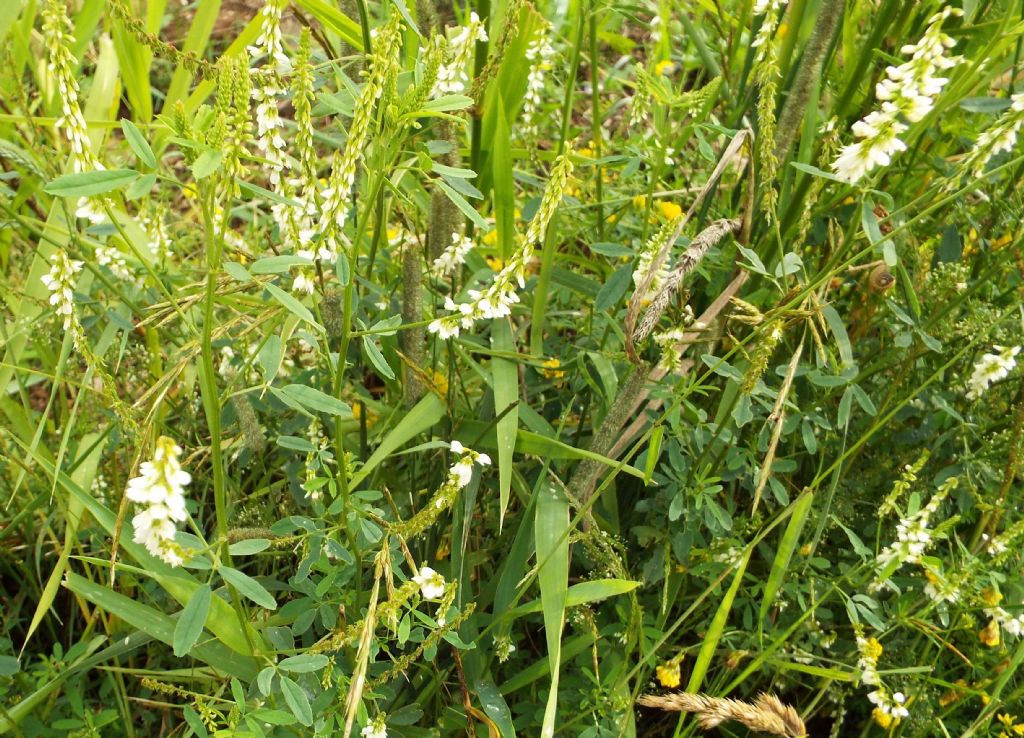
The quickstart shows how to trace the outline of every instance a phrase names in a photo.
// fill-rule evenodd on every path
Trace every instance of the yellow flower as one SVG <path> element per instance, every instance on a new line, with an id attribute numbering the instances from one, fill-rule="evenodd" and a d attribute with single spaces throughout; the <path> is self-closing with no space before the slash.
<path id="1" fill-rule="evenodd" d="M 777 31 L 777 35 L 779 39 L 785 38 L 788 32 L 788 24 L 782 22 L 778 27 Z"/>
<path id="2" fill-rule="evenodd" d="M 855 202 L 855 199 L 851 196 L 847 196 L 842 202 L 842 204 L 846 205 L 851 204 Z"/>
<path id="3" fill-rule="evenodd" d="M 1001 713 L 997 715 L 997 721 L 1001 723 L 1007 727 L 1011 727 L 1016 719 L 1016 716 L 1005 713 Z"/>
<path id="4" fill-rule="evenodd" d="M 805 557 L 810 555 L 813 551 L 813 547 L 811 543 L 805 543 L 799 550 L 799 554 Z"/>
<path id="5" fill-rule="evenodd" d="M 188 199 L 195 199 L 198 195 L 198 191 L 195 185 L 191 183 L 186 183 L 182 188 L 182 195 Z"/>
<path id="6" fill-rule="evenodd" d="M 576 154 L 582 157 L 593 158 L 593 150 L 589 147 L 583 147 L 576 150 Z"/>
<path id="7" fill-rule="evenodd" d="M 436 370 L 433 373 L 432 380 L 435 388 L 440 395 L 447 395 L 449 387 L 447 376 Z"/>
<path id="8" fill-rule="evenodd" d="M 1011 243 L 1013 239 L 1012 234 L 1006 233 L 1001 236 L 995 240 L 992 244 L 992 249 L 999 249 Z"/>
<path id="9" fill-rule="evenodd" d="M 483 243 L 488 246 L 492 246 L 496 245 L 498 237 L 497 229 L 492 229 L 485 234 L 482 239 Z"/>
<path id="10" fill-rule="evenodd" d="M 486 259 L 488 266 L 495 272 L 500 272 L 504 265 L 504 261 L 500 258 L 495 256 L 487 256 Z"/>
<path id="11" fill-rule="evenodd" d="M 940 696 L 939 703 L 940 707 L 946 707 L 962 698 L 965 692 L 961 689 L 951 689 Z M 962 678 L 953 683 L 958 687 L 966 689 L 967 685 L 966 681 Z"/>
<path id="12" fill-rule="evenodd" d="M 552 379 L 560 379 L 565 376 L 565 372 L 559 369 L 561 363 L 559 359 L 555 358 L 551 358 L 543 362 L 542 374 L 547 378 Z"/>
<path id="13" fill-rule="evenodd" d="M 981 595 L 982 600 L 986 606 L 993 607 L 997 605 L 1003 598 L 1000 592 L 993 587 L 987 587 L 982 590 Z"/>
<path id="14" fill-rule="evenodd" d="M 867 639 L 866 643 L 863 650 L 863 655 L 876 661 L 880 658 L 884 650 L 882 645 L 876 638 L 872 637 Z"/>
<path id="15" fill-rule="evenodd" d="M 618 214 L 612 213 L 606 217 L 606 223 L 613 224 L 617 222 L 619 218 Z"/>
<path id="16" fill-rule="evenodd" d="M 989 624 L 978 633 L 979 640 L 985 645 L 991 647 L 995 647 L 999 645 L 1001 641 L 1000 636 L 1000 626 L 994 618 Z"/>
<path id="17" fill-rule="evenodd" d="M 679 686 L 681 681 L 680 667 L 678 661 L 671 661 L 656 667 L 656 676 L 660 684 L 664 687 L 671 688 L 675 688 Z"/>
<path id="18" fill-rule="evenodd" d="M 885 712 L 880 708 L 876 707 L 872 713 L 872 717 L 877 724 L 884 729 L 888 729 L 893 723 L 893 717 L 889 714 Z"/>
<path id="19" fill-rule="evenodd" d="M 678 216 L 682 213 L 682 207 L 675 203 L 666 201 L 660 201 L 657 206 L 659 211 L 663 217 L 670 220 Z"/>
<path id="20" fill-rule="evenodd" d="M 362 401 L 357 401 L 352 404 L 352 414 L 354 419 L 358 420 L 363 416 L 364 410 L 366 415 L 366 422 L 367 428 L 371 428 L 379 418 L 379 415 L 371 409 L 365 407 Z"/>
<path id="21" fill-rule="evenodd" d="M 675 69 L 675 63 L 669 60 L 662 60 L 657 63 L 654 68 L 654 72 L 656 76 L 667 75 L 671 74 Z"/>
<path id="22" fill-rule="evenodd" d="M 647 205 L 647 200 L 646 195 L 637 195 L 632 198 L 632 205 L 638 209 L 645 209 Z"/>

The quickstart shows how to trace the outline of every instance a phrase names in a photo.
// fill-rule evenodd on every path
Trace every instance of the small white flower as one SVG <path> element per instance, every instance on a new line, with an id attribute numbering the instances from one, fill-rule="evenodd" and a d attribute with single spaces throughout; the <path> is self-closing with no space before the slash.
<path id="1" fill-rule="evenodd" d="M 958 59 L 945 56 L 946 50 L 954 45 L 953 39 L 941 31 L 942 22 L 951 15 L 962 13 L 957 9 L 947 6 L 943 11 L 932 17 L 922 39 L 916 44 L 905 45 L 900 52 L 912 55 L 911 59 L 902 65 L 886 67 L 887 78 L 877 84 L 875 90 L 876 98 L 883 103 L 881 107 L 853 125 L 852 131 L 861 141 L 843 147 L 832 168 L 841 179 L 854 183 L 876 167 L 889 165 L 893 155 L 907 148 L 899 136 L 909 128 L 905 121 L 913 123 L 921 120 L 934 107 L 934 99 L 948 82 L 948 78 L 936 76 L 936 71 L 954 66 Z"/>
<path id="2" fill-rule="evenodd" d="M 465 452 L 466 450 L 462 443 L 457 440 L 453 440 L 450 444 L 450 450 L 454 453 L 461 454 Z"/>
<path id="3" fill-rule="evenodd" d="M 150 553 L 175 566 L 182 564 L 182 555 L 172 540 L 177 529 L 176 522 L 184 521 L 187 515 L 183 488 L 192 480 L 190 474 L 182 469 L 179 460 L 182 449 L 170 438 L 162 436 L 157 440 L 153 460 L 142 463 L 138 476 L 129 480 L 126 491 L 126 497 L 136 504 L 146 506 L 133 517 L 134 541 L 144 545 Z"/>
<path id="4" fill-rule="evenodd" d="M 385 719 L 383 715 L 379 715 L 361 730 L 361 736 L 364 738 L 387 738 L 387 732 L 385 724 Z"/>
<path id="5" fill-rule="evenodd" d="M 83 268 L 83 262 L 70 259 L 64 251 L 56 251 L 52 257 L 50 273 L 42 276 L 41 280 L 51 293 L 49 300 L 49 304 L 54 307 L 56 314 L 63 319 L 63 327 L 66 331 L 70 327 L 74 308 L 73 288 L 75 281 L 75 275 Z"/>
<path id="6" fill-rule="evenodd" d="M 425 566 L 420 568 L 419 573 L 411 580 L 420 586 L 420 593 L 423 598 L 429 600 L 437 600 L 444 596 L 446 585 L 444 577 L 430 567 Z"/>
<path id="7" fill-rule="evenodd" d="M 452 242 L 445 250 L 433 263 L 433 270 L 436 275 L 442 276 L 451 272 L 457 267 L 464 264 L 466 256 L 473 249 L 473 240 L 453 232 Z"/>
<path id="8" fill-rule="evenodd" d="M 976 365 L 968 382 L 969 388 L 967 399 L 976 400 L 987 391 L 990 385 L 1006 377 L 1016 366 L 1016 357 L 1022 348 L 1018 346 L 1005 348 L 997 345 L 992 347 L 995 353 L 985 353 Z"/>
<path id="9" fill-rule="evenodd" d="M 314 292 L 316 284 L 312 273 L 304 270 L 299 272 L 293 280 L 292 289 L 293 292 L 309 295 Z"/>

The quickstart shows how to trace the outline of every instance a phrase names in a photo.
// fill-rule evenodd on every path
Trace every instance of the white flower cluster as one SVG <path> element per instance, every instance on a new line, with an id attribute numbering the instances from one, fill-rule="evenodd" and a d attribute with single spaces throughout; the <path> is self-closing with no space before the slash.
<path id="1" fill-rule="evenodd" d="M 974 146 L 962 163 L 963 169 L 969 169 L 974 176 L 980 177 L 991 159 L 1000 153 L 1011 151 L 1016 143 L 1018 134 L 1024 123 L 1024 93 L 1011 95 L 1011 105 L 994 124 L 980 134 Z"/>
<path id="2" fill-rule="evenodd" d="M 268 60 L 266 66 L 273 73 L 260 83 L 253 86 L 251 95 L 254 103 L 257 125 L 256 144 L 267 162 L 270 181 L 276 190 L 280 187 L 281 174 L 285 167 L 285 155 L 286 143 L 281 133 L 285 126 L 278 108 L 278 97 L 285 91 L 276 83 L 278 71 L 287 71 L 290 67 L 290 61 L 284 52 L 280 25 L 283 5 L 279 0 L 273 0 L 265 4 L 261 12 L 263 17 L 260 34 L 255 45 L 248 49 L 250 54 L 257 58 L 265 56 Z"/>
<path id="3" fill-rule="evenodd" d="M 976 400 L 988 390 L 990 385 L 1006 377 L 1016 366 L 1016 357 L 1021 350 L 1021 346 L 1005 347 L 994 345 L 993 352 L 985 353 L 975 366 L 968 381 L 968 388 L 967 399 Z"/>
<path id="4" fill-rule="evenodd" d="M 133 517 L 134 541 L 144 545 L 151 554 L 162 559 L 172 566 L 177 566 L 183 563 L 182 551 L 172 540 L 177 528 L 176 522 L 184 521 L 187 516 L 185 505 L 184 488 L 191 480 L 190 474 L 182 469 L 179 460 L 182 449 L 170 438 L 163 436 L 157 439 L 153 460 L 141 464 L 139 475 L 128 482 L 126 495 L 129 500 L 146 507 Z"/>
<path id="5" fill-rule="evenodd" d="M 445 250 L 433 263 L 433 271 L 438 276 L 442 276 L 452 272 L 455 268 L 464 264 L 466 257 L 474 245 L 472 239 L 456 233 L 452 233 L 451 243 Z"/>
<path id="6" fill-rule="evenodd" d="M 538 211 L 530 223 L 519 249 L 508 261 L 489 286 L 482 291 L 471 289 L 466 292 L 471 302 L 456 303 L 450 296 L 446 297 L 444 308 L 451 313 L 436 319 L 429 324 L 429 331 L 444 339 L 458 336 L 461 329 L 470 329 L 477 320 L 501 318 L 511 314 L 511 306 L 520 301 L 516 289 L 525 287 L 526 268 L 533 256 L 535 246 L 541 244 L 554 211 L 560 203 L 572 171 L 571 151 L 558 156 Z"/>
<path id="7" fill-rule="evenodd" d="M 361 729 L 361 734 L 362 738 L 387 738 L 387 732 L 384 715 L 377 715 L 371 722 Z"/>
<path id="8" fill-rule="evenodd" d="M 768 15 L 763 21 L 754 40 L 750 45 L 755 48 L 761 47 L 769 42 L 776 29 L 782 9 L 784 4 L 783 0 L 756 0 L 753 9 L 753 15 L 756 16 Z"/>
<path id="9" fill-rule="evenodd" d="M 475 43 L 488 41 L 486 29 L 475 11 L 470 13 L 469 23 L 461 28 L 448 42 L 448 62 L 441 65 L 432 93 L 433 97 L 463 93 L 470 81 L 465 69 L 472 58 Z"/>
<path id="10" fill-rule="evenodd" d="M 450 445 L 451 452 L 461 455 L 459 459 L 449 470 L 449 479 L 453 479 L 460 489 L 468 486 L 472 478 L 474 464 L 482 466 L 488 466 L 492 463 L 490 457 L 486 454 L 477 452 L 467 448 L 459 441 L 453 440 Z"/>
<path id="11" fill-rule="evenodd" d="M 164 219 L 164 211 L 159 208 L 150 216 L 143 214 L 139 219 L 140 225 L 147 236 L 149 248 L 155 260 L 159 263 L 164 262 L 171 254 L 172 243 Z"/>
<path id="12" fill-rule="evenodd" d="M 899 66 L 889 66 L 886 70 L 887 78 L 876 84 L 875 95 L 882 103 L 881 107 L 853 125 L 853 133 L 862 140 L 844 147 L 831 166 L 838 177 L 854 184 L 876 166 L 887 166 L 895 153 L 905 150 L 906 146 L 899 136 L 909 129 L 909 124 L 920 121 L 933 107 L 934 100 L 948 82 L 948 78 L 937 76 L 939 71 L 955 66 L 960 57 L 945 57 L 946 51 L 955 45 L 955 41 L 941 30 L 942 22 L 952 15 L 962 15 L 962 10 L 948 6 L 931 18 L 923 38 L 916 44 L 902 46 L 901 53 L 913 55 L 910 60 Z"/>
<path id="13" fill-rule="evenodd" d="M 73 289 L 75 281 L 75 275 L 83 268 L 83 262 L 70 259 L 64 251 L 56 251 L 51 258 L 51 268 L 48 274 L 42 276 L 41 280 L 50 291 L 49 304 L 54 307 L 57 316 L 63 319 L 63 327 L 66 331 L 71 325 L 74 312 L 74 304 Z"/>
<path id="14" fill-rule="evenodd" d="M 328 185 L 321 193 L 324 203 L 318 226 L 319 242 L 316 254 L 318 258 L 331 262 L 335 262 L 341 246 L 339 236 L 346 222 L 350 198 L 355 182 L 357 167 L 368 141 L 375 103 L 383 93 L 385 79 L 394 69 L 398 63 L 398 54 L 401 43 L 401 36 L 397 13 L 385 25 L 370 34 L 374 41 L 368 77 L 355 102 L 353 116 L 344 152 L 340 154 L 336 153 L 332 162 L 332 170 Z"/>
<path id="15" fill-rule="evenodd" d="M 783 0 L 755 0 L 753 8 L 753 16 L 759 16 L 767 13 L 769 9 L 779 10 L 784 3 Z"/>
<path id="16" fill-rule="evenodd" d="M 444 577 L 430 567 L 426 566 L 420 568 L 419 573 L 411 579 L 420 586 L 420 593 L 423 598 L 429 600 L 437 600 L 443 597 L 446 589 L 446 582 Z"/>
<path id="17" fill-rule="evenodd" d="M 947 491 L 956 486 L 956 478 L 950 478 L 925 506 L 914 514 L 899 520 L 896 530 L 896 542 L 879 553 L 877 561 L 882 570 L 895 564 L 894 572 L 905 563 L 920 563 L 922 556 L 932 542 L 932 532 L 929 525 L 931 517 L 945 498 Z"/>
<path id="18" fill-rule="evenodd" d="M 868 699 L 883 713 L 890 716 L 895 719 L 901 719 L 909 716 L 909 712 L 905 706 L 907 699 L 905 695 L 901 692 L 897 691 L 890 696 L 884 689 L 878 689 L 868 694 Z"/>
<path id="19" fill-rule="evenodd" d="M 114 276 L 122 280 L 129 281 L 134 277 L 123 254 L 115 247 L 109 244 L 96 245 L 95 254 L 96 262 L 100 265 L 106 266 Z"/>
<path id="20" fill-rule="evenodd" d="M 541 106 L 546 74 L 552 67 L 551 60 L 556 51 L 547 39 L 549 30 L 546 26 L 541 28 L 539 37 L 529 44 L 525 54 L 527 60 L 530 64 L 521 115 L 521 124 L 524 138 L 528 141 L 534 140 L 537 136 L 539 131 L 536 119 L 537 114 Z"/>
<path id="21" fill-rule="evenodd" d="M 284 50 L 281 26 L 282 13 L 285 4 L 284 0 L 268 0 L 261 9 L 262 19 L 260 34 L 254 45 L 248 47 L 249 54 L 256 58 L 265 55 L 271 67 L 278 73 L 285 74 L 291 70 L 291 62 Z"/>
<path id="22" fill-rule="evenodd" d="M 998 605 L 994 607 L 985 608 L 985 613 L 991 618 L 996 621 L 1002 630 L 1015 638 L 1020 636 L 1024 631 L 1024 611 L 1014 615 Z"/>
<path id="23" fill-rule="evenodd" d="M 935 573 L 926 567 L 925 574 L 927 581 L 924 588 L 925 595 L 934 602 L 939 603 L 955 603 L 959 601 L 961 597 L 960 589 L 954 581 L 940 573 Z"/>
<path id="24" fill-rule="evenodd" d="M 651 275 L 653 264 L 681 221 L 681 216 L 677 216 L 666 223 L 648 241 L 642 248 L 636 260 L 632 278 L 636 289 L 641 288 L 645 281 L 650 277 L 651 281 L 646 294 L 642 297 L 641 302 L 646 305 L 650 303 L 660 291 L 671 271 L 668 258 L 661 264 L 656 272 Z"/>
<path id="25" fill-rule="evenodd" d="M 860 683 L 877 687 L 881 682 L 877 667 L 878 659 L 883 649 L 876 639 L 872 638 L 868 639 L 861 635 L 857 635 L 856 642 L 859 654 L 857 666 L 860 671 Z"/>
<path id="26" fill-rule="evenodd" d="M 71 162 L 74 172 L 100 170 L 104 168 L 92 152 L 85 120 L 79 104 L 79 87 L 73 72 L 76 62 L 70 48 L 75 39 L 70 33 L 71 24 L 66 14 L 64 3 L 58 0 L 48 0 L 43 15 L 43 35 L 49 59 L 47 68 L 53 74 L 56 85 L 56 94 L 61 104 L 62 114 L 53 124 L 59 130 L 63 130 L 71 148 Z"/>

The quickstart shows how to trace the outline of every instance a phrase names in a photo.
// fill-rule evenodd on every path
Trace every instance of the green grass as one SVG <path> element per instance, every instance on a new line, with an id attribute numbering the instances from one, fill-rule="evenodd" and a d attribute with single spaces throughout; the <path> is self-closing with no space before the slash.
<path id="1" fill-rule="evenodd" d="M 1024 16 L 1019 2 L 979 0 L 948 8 L 940 2 L 733 2 L 531 5 L 511 0 L 462 5 L 275 0 L 248 10 L 213 2 L 19 0 L 0 6 L 0 271 L 5 304 L 0 334 L 0 734 L 57 736 L 691 736 L 700 717 L 658 708 L 700 692 L 729 714 L 718 734 L 749 735 L 759 693 L 772 692 L 799 714 L 809 735 L 1010 736 L 1024 729 L 1024 581 L 1021 577 L 1024 299 L 1018 126 Z M 858 142 L 878 155 L 859 171 L 847 155 Z"/>

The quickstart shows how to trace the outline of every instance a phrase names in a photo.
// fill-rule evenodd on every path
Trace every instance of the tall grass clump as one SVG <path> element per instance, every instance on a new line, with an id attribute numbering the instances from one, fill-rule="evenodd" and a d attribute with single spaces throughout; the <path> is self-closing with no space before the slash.
<path id="1" fill-rule="evenodd" d="M 804 736 L 1007 737 L 1024 734 L 1024 277 L 1021 127 L 1024 123 L 1024 9 L 1018 1 L 754 0 L 685 3 L 324 1 L 8 0 L 0 5 L 0 353 L 0 733 L 21 736 L 407 736 Z"/>

